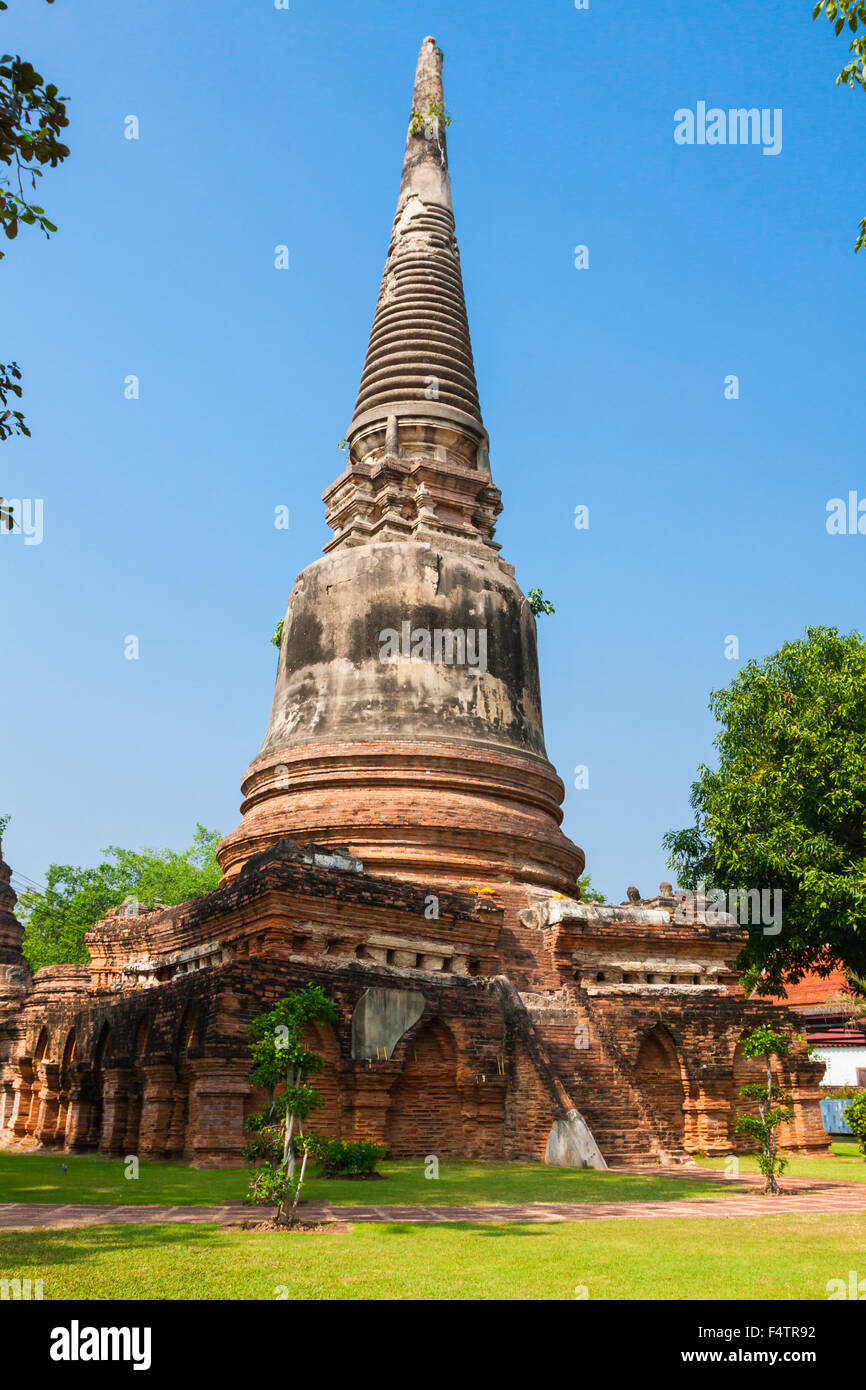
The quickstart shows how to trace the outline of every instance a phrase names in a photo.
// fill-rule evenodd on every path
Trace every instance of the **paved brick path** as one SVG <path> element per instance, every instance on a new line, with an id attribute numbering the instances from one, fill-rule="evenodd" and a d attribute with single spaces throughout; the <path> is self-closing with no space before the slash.
<path id="1" fill-rule="evenodd" d="M 785 1194 L 777 1199 L 760 1193 L 761 1179 L 748 1175 L 732 1181 L 717 1172 L 674 1171 L 657 1168 L 645 1170 L 657 1175 L 705 1179 L 710 1185 L 733 1183 L 734 1191 L 723 1197 L 638 1201 L 563 1203 L 494 1204 L 463 1206 L 336 1205 L 326 1202 L 302 1202 L 301 1217 L 308 1224 L 388 1222 L 413 1223 L 483 1222 L 506 1223 L 556 1223 L 608 1219 L 640 1219 L 690 1217 L 746 1217 L 769 1214 L 866 1212 L 866 1184 L 784 1178 Z M 136 1206 L 24 1203 L 0 1204 L 0 1231 L 87 1227 L 109 1224 L 197 1224 L 213 1222 L 229 1227 L 263 1218 L 264 1213 L 238 1202 L 214 1206 Z"/>

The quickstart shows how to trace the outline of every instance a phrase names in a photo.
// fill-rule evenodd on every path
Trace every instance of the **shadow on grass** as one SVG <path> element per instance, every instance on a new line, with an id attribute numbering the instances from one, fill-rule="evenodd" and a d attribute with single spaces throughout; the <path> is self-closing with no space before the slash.
<path id="1" fill-rule="evenodd" d="M 511 1236 L 525 1237 L 529 1236 L 542 1238 L 548 1234 L 547 1225 L 564 1225 L 569 1223 L 558 1222 L 531 1224 L 516 1222 L 502 1222 L 498 1223 L 466 1221 L 430 1222 L 419 1221 L 406 1223 L 357 1223 L 356 1227 L 361 1224 L 368 1225 L 375 1225 L 376 1229 L 394 1235 L 414 1235 L 419 1231 L 456 1230 L 492 1237 Z"/>
<path id="2" fill-rule="evenodd" d="M 71 1229 L 0 1232 L 0 1268 L 7 1270 L 13 1262 L 30 1265 L 67 1266 L 89 1261 L 95 1257 L 123 1251 L 144 1254 L 152 1250 L 212 1243 L 214 1235 L 230 1235 L 229 1231 L 214 1224 L 143 1225 L 121 1225 L 117 1224 Z"/>
<path id="3" fill-rule="evenodd" d="M 0 1233 L 0 1268 L 7 1276 L 17 1268 L 38 1270 L 86 1265 L 117 1254 L 146 1258 L 157 1251 L 212 1250 L 216 1239 L 230 1260 L 237 1236 L 259 1240 L 278 1240 L 291 1250 L 293 1242 L 302 1242 L 305 1247 L 312 1241 L 334 1239 L 334 1232 L 251 1232 L 209 1224 L 150 1225 L 103 1225 L 85 1228 Z M 354 1223 L 353 1232 L 374 1230 L 385 1237 L 418 1237 L 420 1233 L 441 1230 L 459 1231 L 493 1238 L 510 1237 L 544 1239 L 549 1233 L 547 1226 L 517 1223 L 449 1222 L 426 1222 Z"/>

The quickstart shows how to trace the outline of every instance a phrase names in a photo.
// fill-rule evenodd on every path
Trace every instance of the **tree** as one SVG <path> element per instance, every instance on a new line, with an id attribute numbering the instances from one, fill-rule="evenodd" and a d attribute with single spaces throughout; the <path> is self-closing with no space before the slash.
<path id="1" fill-rule="evenodd" d="M 107 858 L 94 869 L 52 864 L 47 871 L 45 889 L 29 889 L 21 894 L 17 910 L 25 926 L 23 949 L 34 971 L 48 964 L 85 963 L 89 958 L 84 938 L 86 931 L 110 909 L 130 901 L 132 913 L 136 904 L 151 908 L 155 903 L 176 904 L 202 895 L 217 888 L 221 873 L 214 854 L 222 834 L 197 825 L 192 845 L 184 851 L 143 849 L 135 852 L 112 845 L 102 852 Z"/>
<path id="2" fill-rule="evenodd" d="M 714 745 L 719 749 L 719 768 L 700 767 L 690 792 L 696 820 L 690 828 L 665 834 L 665 844 L 682 885 L 693 889 L 701 883 L 726 891 L 781 890 L 781 933 L 753 921 L 738 965 L 760 981 L 763 994 L 781 993 L 810 970 L 826 975 L 838 964 L 854 974 L 866 974 L 866 644 L 858 632 L 842 636 L 835 628 L 809 627 L 803 639 L 789 643 L 764 661 L 750 661 L 725 690 L 711 692 L 710 706 L 721 726 Z"/>
<path id="3" fill-rule="evenodd" d="M 818 0 L 813 9 L 813 21 L 823 12 L 834 26 L 837 38 L 847 25 L 852 34 L 857 34 L 858 25 L 866 26 L 866 0 Z M 866 34 L 860 34 L 849 42 L 849 49 L 852 59 L 842 69 L 835 80 L 837 85 L 846 85 L 853 90 L 858 86 L 866 93 Z M 858 252 L 866 243 L 866 217 L 859 224 L 858 235 L 854 250 Z"/>
<path id="4" fill-rule="evenodd" d="M 584 873 L 577 881 L 580 901 L 591 902 L 605 903 L 607 900 L 605 895 L 593 887 L 590 873 Z"/>
<path id="5" fill-rule="evenodd" d="M 861 1152 L 866 1160 L 866 1092 L 860 1092 L 846 1108 L 844 1113 L 845 1119 L 857 1138 Z"/>
<path id="6" fill-rule="evenodd" d="M 264 1161 L 250 1183 L 249 1196 L 254 1203 L 275 1206 L 275 1220 L 280 1224 L 294 1224 L 308 1159 L 317 1136 L 304 1134 L 303 1125 L 309 1114 L 323 1104 L 321 1095 L 309 1082 L 308 1077 L 322 1070 L 322 1056 L 305 1048 L 304 1031 L 309 1022 L 335 1022 L 336 1009 L 320 987 L 310 984 L 279 1001 L 274 1008 L 257 1016 L 248 1027 L 253 1064 L 249 1075 L 250 1083 L 266 1090 L 267 1102 L 263 1110 L 247 1118 L 246 1127 L 257 1136 L 243 1150 L 249 1161 Z M 295 1158 L 300 1150 L 302 1162 L 299 1174 Z"/>
<path id="7" fill-rule="evenodd" d="M 58 228 L 48 219 L 44 209 L 29 199 L 43 173 L 42 165 L 55 167 L 70 155 L 69 149 L 59 136 L 69 123 L 66 113 L 66 98 L 60 96 L 55 84 L 46 84 L 41 74 L 19 55 L 3 54 L 0 58 L 0 161 L 10 172 L 0 172 L 0 225 L 7 239 L 14 240 L 21 225 L 37 225 L 47 237 Z M 0 442 L 15 434 L 30 437 L 22 412 L 9 406 L 9 397 L 22 398 L 21 373 L 16 362 L 0 363 Z M 4 0 L 0 0 L 0 11 L 9 8 Z M 6 254 L 0 249 L 0 260 Z"/>
<path id="8" fill-rule="evenodd" d="M 779 1126 L 792 1120 L 795 1114 L 790 1107 L 791 1097 L 774 1081 L 772 1073 L 772 1056 L 787 1057 L 790 1052 L 790 1043 L 786 1036 L 762 1025 L 755 1028 L 743 1039 L 742 1048 L 744 1056 L 752 1058 L 764 1057 L 766 1065 L 766 1082 L 744 1085 L 739 1092 L 744 1099 L 756 1101 L 758 1105 L 758 1115 L 739 1112 L 736 1121 L 736 1132 L 749 1135 L 759 1142 L 758 1166 L 765 1179 L 764 1193 L 777 1195 L 780 1191 L 776 1176 L 785 1172 L 788 1165 L 787 1159 L 778 1155 L 776 1131 Z"/>

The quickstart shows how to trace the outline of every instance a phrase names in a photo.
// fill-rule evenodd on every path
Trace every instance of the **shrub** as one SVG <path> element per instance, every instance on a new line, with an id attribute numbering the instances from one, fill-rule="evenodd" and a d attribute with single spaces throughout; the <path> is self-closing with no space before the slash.
<path id="1" fill-rule="evenodd" d="M 860 1149 L 866 1160 L 866 1092 L 861 1092 L 845 1109 L 844 1116 L 858 1140 Z"/>
<path id="2" fill-rule="evenodd" d="M 320 1163 L 323 1171 L 329 1175 L 369 1174 L 375 1172 L 377 1164 L 386 1152 L 385 1148 L 366 1140 L 344 1140 L 335 1136 L 317 1136 L 311 1141 L 311 1153 L 315 1160 Z"/>

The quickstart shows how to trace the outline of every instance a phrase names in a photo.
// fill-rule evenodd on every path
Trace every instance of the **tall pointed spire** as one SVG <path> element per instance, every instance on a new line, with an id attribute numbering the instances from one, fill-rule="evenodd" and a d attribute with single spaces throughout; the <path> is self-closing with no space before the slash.
<path id="1" fill-rule="evenodd" d="M 327 548 L 374 539 L 441 539 L 445 535 L 490 553 L 496 515 L 501 511 L 500 495 L 489 477 L 488 437 L 481 417 L 453 215 L 448 165 L 441 51 L 433 38 L 426 38 L 419 53 L 397 210 L 353 419 L 348 433 L 349 451 L 347 472 L 325 493 L 328 522 L 337 533 Z"/>
<path id="2" fill-rule="evenodd" d="M 462 887 L 514 882 L 523 908 L 527 882 L 569 894 L 585 858 L 560 830 L 563 787 L 545 753 L 533 611 L 492 537 L 501 498 L 490 477 L 487 435 L 480 416 L 451 205 L 441 75 L 442 56 L 433 39 L 425 39 L 419 59 L 397 211 L 356 410 L 349 431 L 346 470 L 324 494 L 334 535 L 323 555 L 299 574 L 286 608 L 271 717 L 261 750 L 243 777 L 243 822 L 217 849 L 225 879 L 235 879 L 251 855 L 283 838 L 349 848 L 370 873 Z"/>
<path id="3" fill-rule="evenodd" d="M 22 953 L 23 927 L 15 915 L 17 896 L 11 884 L 11 869 L 3 858 L 2 843 L 3 818 L 0 818 L 0 1024 L 9 1005 L 19 999 L 29 986 L 30 978 L 29 967 Z"/>
<path id="4" fill-rule="evenodd" d="M 442 77 L 443 56 L 433 37 L 427 37 L 419 52 L 397 213 L 398 220 L 410 195 L 418 196 L 426 204 L 432 204 L 453 211 L 447 161 L 446 115 Z"/>
<path id="5" fill-rule="evenodd" d="M 16 963 L 20 957 L 23 928 L 14 913 L 17 896 L 11 885 L 11 870 L 4 860 L 2 852 L 2 828 L 0 828 L 0 964 Z"/>

